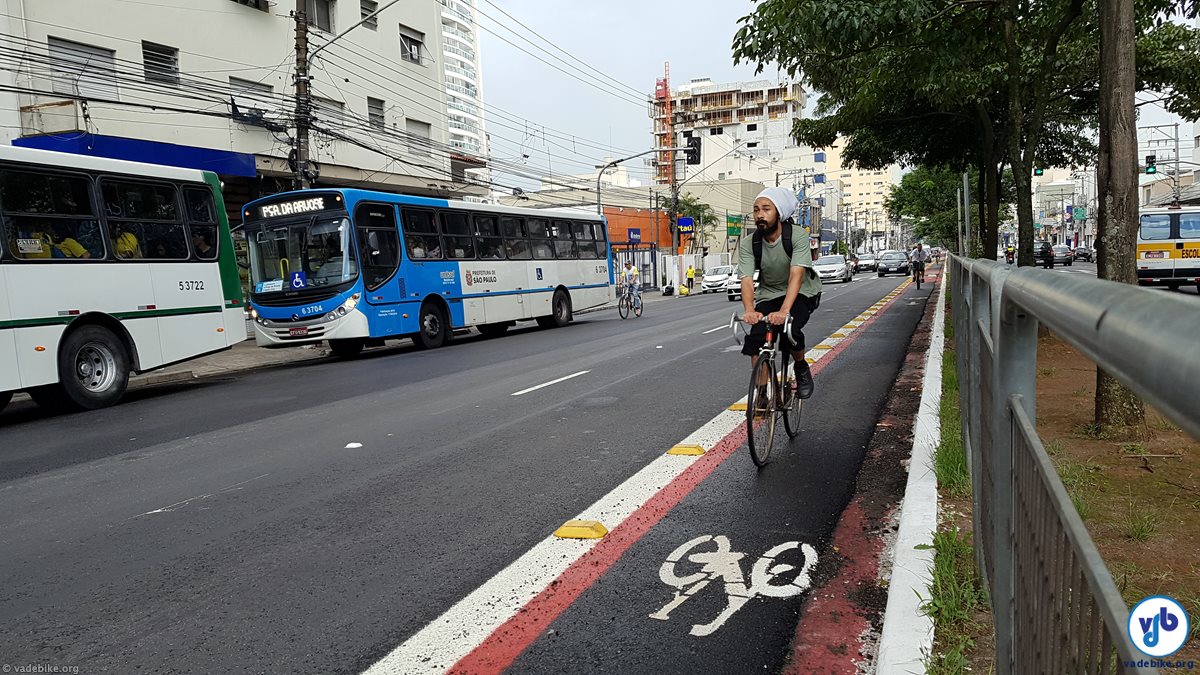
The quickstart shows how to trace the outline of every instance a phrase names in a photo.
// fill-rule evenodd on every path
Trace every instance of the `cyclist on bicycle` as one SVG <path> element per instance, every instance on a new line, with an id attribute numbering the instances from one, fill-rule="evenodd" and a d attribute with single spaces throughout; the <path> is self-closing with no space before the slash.
<path id="1" fill-rule="evenodd" d="M 739 243 L 738 260 L 744 310 L 743 321 L 752 326 L 743 346 L 742 353 L 752 357 L 756 357 L 765 341 L 766 324 L 783 325 L 788 315 L 792 316 L 791 339 L 798 395 L 802 399 L 810 398 L 814 389 L 813 377 L 805 356 L 805 340 L 802 329 L 819 304 L 822 285 L 813 267 L 812 252 L 807 244 L 808 235 L 792 218 L 798 204 L 795 195 L 783 188 L 774 187 L 763 190 L 756 199 L 753 208 L 756 230 L 752 237 L 743 237 Z M 759 288 L 755 289 L 753 276 L 757 268 L 759 272 Z"/>
<path id="2" fill-rule="evenodd" d="M 925 265 L 930 256 L 919 241 L 909 255 L 913 275 L 915 280 L 919 275 L 923 278 L 925 270 Z"/>
<path id="3" fill-rule="evenodd" d="M 640 302 L 640 283 L 639 270 L 629 261 L 625 261 L 625 268 L 622 272 L 621 277 L 622 282 L 632 295 L 635 303 Z"/>

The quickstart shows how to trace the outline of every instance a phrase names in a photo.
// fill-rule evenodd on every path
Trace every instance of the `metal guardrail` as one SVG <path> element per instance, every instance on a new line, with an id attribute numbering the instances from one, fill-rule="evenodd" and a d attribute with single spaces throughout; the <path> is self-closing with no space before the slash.
<path id="1" fill-rule="evenodd" d="M 1123 667 L 1122 662 L 1147 658 L 1131 645 L 1126 629 L 1129 611 L 1065 490 L 1035 429 L 1037 324 L 1048 327 L 1194 437 L 1200 437 L 1200 305 L 1193 300 L 1098 279 L 953 256 L 950 261 L 952 301 L 963 428 L 973 491 L 976 558 L 990 594 L 994 616 L 998 673 L 1152 673 L 1153 669 Z"/>

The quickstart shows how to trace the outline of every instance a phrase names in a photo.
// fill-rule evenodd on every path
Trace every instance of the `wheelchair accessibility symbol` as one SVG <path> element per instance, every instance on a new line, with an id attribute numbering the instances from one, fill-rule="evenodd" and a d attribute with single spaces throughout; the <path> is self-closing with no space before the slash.
<path id="1" fill-rule="evenodd" d="M 811 573 L 817 562 L 817 552 L 811 545 L 793 541 L 780 544 L 768 550 L 753 563 L 748 584 L 744 575 L 741 562 L 746 554 L 732 550 L 730 540 L 724 536 L 703 535 L 687 542 L 675 549 L 661 566 L 659 576 L 664 583 L 677 589 L 672 600 L 649 617 L 655 619 L 667 621 L 671 612 L 715 581 L 721 580 L 726 598 L 725 608 L 709 623 L 692 625 L 690 635 L 705 636 L 715 633 L 731 617 L 754 597 L 788 598 L 801 594 L 812 585 Z M 792 559 L 801 566 L 777 561 L 781 556 L 798 549 L 803 561 Z M 694 569 L 697 564 L 700 568 L 691 574 L 679 575 L 679 566 L 684 566 L 684 572 Z"/>
<path id="2" fill-rule="evenodd" d="M 292 289 L 302 289 L 306 288 L 306 275 L 303 271 L 291 272 L 289 282 Z"/>

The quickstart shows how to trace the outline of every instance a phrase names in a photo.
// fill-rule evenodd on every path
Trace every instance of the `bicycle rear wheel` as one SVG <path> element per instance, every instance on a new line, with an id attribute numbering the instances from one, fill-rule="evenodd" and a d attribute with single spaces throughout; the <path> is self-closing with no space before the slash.
<path id="1" fill-rule="evenodd" d="M 622 319 L 626 319 L 628 317 L 630 310 L 630 299 L 626 296 L 622 296 L 618 303 L 618 308 L 619 314 Z"/>
<path id="2" fill-rule="evenodd" d="M 757 467 L 765 466 L 769 459 L 773 444 L 777 412 L 777 390 L 773 363 L 767 354 L 758 356 L 752 372 L 747 400 L 747 441 L 752 459 Z"/>
<path id="3" fill-rule="evenodd" d="M 791 358 L 785 349 L 782 359 L 782 368 L 780 394 L 780 405 L 785 431 L 790 439 L 796 438 L 800 431 L 803 402 L 799 397 L 795 389 L 796 380 L 790 369 Z"/>

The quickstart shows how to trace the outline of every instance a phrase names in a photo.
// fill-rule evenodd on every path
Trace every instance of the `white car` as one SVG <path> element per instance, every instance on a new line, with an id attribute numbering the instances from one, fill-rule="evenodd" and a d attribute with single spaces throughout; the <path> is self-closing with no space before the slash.
<path id="1" fill-rule="evenodd" d="M 714 267 L 706 272 L 702 275 L 700 293 L 720 292 L 726 288 L 726 283 L 735 276 L 735 267 L 730 265 Z"/>
<path id="2" fill-rule="evenodd" d="M 848 261 L 844 255 L 836 254 L 823 256 L 814 262 L 814 268 L 822 282 L 835 280 L 843 282 L 849 282 L 853 280 L 853 271 Z"/>
<path id="3" fill-rule="evenodd" d="M 725 283 L 725 289 L 729 301 L 736 301 L 741 299 L 741 280 L 737 274 L 735 267 L 735 271 Z M 753 277 L 756 289 L 758 285 L 759 272 L 756 270 Z"/>

